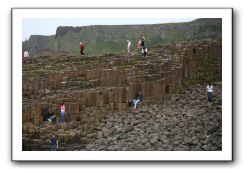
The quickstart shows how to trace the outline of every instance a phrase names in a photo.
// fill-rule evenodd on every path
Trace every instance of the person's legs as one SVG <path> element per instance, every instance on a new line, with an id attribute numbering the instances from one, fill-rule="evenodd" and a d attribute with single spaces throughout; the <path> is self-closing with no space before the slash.
<path id="1" fill-rule="evenodd" d="M 57 145 L 54 145 L 54 151 L 57 151 Z"/>
<path id="2" fill-rule="evenodd" d="M 142 52 L 141 57 L 144 58 L 144 52 Z"/>
<path id="3" fill-rule="evenodd" d="M 139 99 L 135 100 L 134 101 L 134 109 L 136 109 L 137 105 L 140 101 Z"/>
<path id="4" fill-rule="evenodd" d="M 136 100 L 133 100 L 133 105 L 135 109 L 136 105 L 135 107 L 136 104 Z"/>
<path id="5" fill-rule="evenodd" d="M 51 145 L 51 151 L 56 151 L 56 146 L 55 145 Z"/>
<path id="6" fill-rule="evenodd" d="M 207 92 L 208 100 L 209 103 L 210 101 L 210 96 L 209 92 Z"/>
<path id="7" fill-rule="evenodd" d="M 212 92 L 209 92 L 210 98 L 210 102 L 212 102 Z"/>
<path id="8" fill-rule="evenodd" d="M 84 53 L 82 49 L 80 52 L 81 55 L 84 55 Z"/>
<path id="9" fill-rule="evenodd" d="M 61 112 L 61 123 L 64 123 L 64 112 Z"/>
<path id="10" fill-rule="evenodd" d="M 56 118 L 56 115 L 53 115 L 48 118 L 52 121 Z"/>
<path id="11" fill-rule="evenodd" d="M 207 92 L 208 96 L 208 101 L 209 103 L 212 102 L 212 92 Z"/>

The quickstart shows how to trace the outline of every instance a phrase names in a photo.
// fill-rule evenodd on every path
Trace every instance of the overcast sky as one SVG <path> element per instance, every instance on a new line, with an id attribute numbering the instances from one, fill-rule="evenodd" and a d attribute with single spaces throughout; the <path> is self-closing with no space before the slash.
<path id="1" fill-rule="evenodd" d="M 22 39 L 23 41 L 29 39 L 30 35 L 54 35 L 58 26 L 78 26 L 99 25 L 126 25 L 147 24 L 169 23 L 187 22 L 197 19 L 195 18 L 165 18 L 159 19 L 161 18 L 143 19 L 80 19 L 74 18 L 76 19 L 68 18 L 70 19 L 44 18 L 25 18 L 27 19 L 23 19 L 22 26 Z"/>

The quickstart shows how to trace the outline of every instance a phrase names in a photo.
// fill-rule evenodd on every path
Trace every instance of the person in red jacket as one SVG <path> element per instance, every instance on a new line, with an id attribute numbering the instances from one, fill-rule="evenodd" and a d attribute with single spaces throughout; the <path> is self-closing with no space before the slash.
<path id="1" fill-rule="evenodd" d="M 83 52 L 85 48 L 84 44 L 81 42 L 80 43 L 80 54 L 83 55 L 84 55 L 84 52 Z"/>

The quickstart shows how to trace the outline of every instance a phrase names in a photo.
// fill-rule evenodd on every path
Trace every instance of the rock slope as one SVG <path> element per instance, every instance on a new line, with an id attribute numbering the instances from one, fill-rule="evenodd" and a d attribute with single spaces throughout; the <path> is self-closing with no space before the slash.
<path id="1" fill-rule="evenodd" d="M 205 85 L 197 85 L 183 90 L 176 94 L 170 96 L 169 100 L 161 101 L 148 105 L 143 106 L 142 103 L 137 110 L 129 113 L 123 112 L 111 114 L 108 117 L 97 129 L 96 137 L 95 141 L 89 144 L 82 150 L 103 151 L 165 151 L 222 151 L 222 109 L 220 105 L 221 97 L 221 91 L 222 87 L 221 82 L 214 83 L 214 93 L 213 102 L 210 104 L 207 103 L 207 98 L 205 89 Z"/>

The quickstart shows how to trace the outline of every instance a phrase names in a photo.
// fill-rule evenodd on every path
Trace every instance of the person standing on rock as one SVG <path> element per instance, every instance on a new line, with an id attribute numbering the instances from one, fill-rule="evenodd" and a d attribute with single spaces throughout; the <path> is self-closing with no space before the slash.
<path id="1" fill-rule="evenodd" d="M 137 46 L 138 49 L 139 47 L 139 49 L 144 47 L 145 45 L 145 37 L 143 33 L 139 39 Z"/>
<path id="2" fill-rule="evenodd" d="M 51 139 L 50 140 L 51 147 L 51 151 L 57 151 L 58 147 L 58 140 L 55 135 L 52 135 Z"/>
<path id="3" fill-rule="evenodd" d="M 137 48 L 140 49 L 141 47 L 141 40 L 139 40 L 137 44 Z"/>
<path id="4" fill-rule="evenodd" d="M 143 58 L 147 57 L 147 48 L 143 47 L 142 48 L 142 52 L 141 50 L 142 55 L 142 59 Z"/>
<path id="5" fill-rule="evenodd" d="M 208 98 L 208 103 L 211 103 L 212 101 L 213 87 L 214 86 L 209 83 L 206 88 L 207 88 L 207 91 L 206 91 Z"/>
<path id="6" fill-rule="evenodd" d="M 65 111 L 65 107 L 64 102 L 60 105 L 61 119 L 61 123 L 64 123 L 65 121 L 65 116 L 66 112 Z"/>
<path id="7" fill-rule="evenodd" d="M 142 48 L 145 47 L 145 37 L 143 33 L 141 36 L 141 40 L 140 38 L 141 42 L 141 46 Z"/>
<path id="8" fill-rule="evenodd" d="M 129 55 L 131 51 L 131 48 L 132 44 L 130 40 L 127 40 L 127 51 Z"/>
<path id="9" fill-rule="evenodd" d="M 30 51 L 26 50 L 24 52 L 24 63 L 27 64 L 29 60 L 29 52 Z"/>
<path id="10" fill-rule="evenodd" d="M 142 95 L 141 92 L 138 92 L 136 97 L 137 98 L 133 100 L 134 109 L 136 109 L 136 108 L 140 101 L 141 103 L 142 99 Z"/>
<path id="11" fill-rule="evenodd" d="M 84 44 L 81 42 L 80 43 L 80 55 L 84 55 L 84 52 L 83 52 L 85 48 Z"/>

